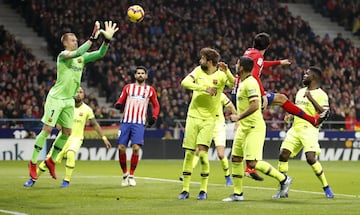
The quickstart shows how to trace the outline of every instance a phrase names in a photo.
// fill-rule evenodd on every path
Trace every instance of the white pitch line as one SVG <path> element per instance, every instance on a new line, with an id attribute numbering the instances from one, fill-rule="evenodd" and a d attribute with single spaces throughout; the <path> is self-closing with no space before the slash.
<path id="1" fill-rule="evenodd" d="M 2 210 L 1 208 L 0 211 L 2 213 L 8 214 L 19 215 L 29 215 L 27 214 L 14 211 Z"/>
<path id="2" fill-rule="evenodd" d="M 158 181 L 169 182 L 178 183 L 182 183 L 180 180 L 166 179 L 159 178 L 143 177 L 136 176 L 136 178 L 140 179 Z M 301 193 L 305 193 L 317 195 L 324 195 L 324 193 L 322 192 L 317 192 L 301 190 L 290 189 L 291 192 Z M 272 190 L 276 191 L 278 189 L 274 188 L 263 187 L 251 186 L 243 186 L 244 188 L 253 189 L 268 190 Z M 341 194 L 335 193 L 335 196 L 347 197 L 354 198 L 360 198 L 360 196 L 358 195 Z M 121 178 L 121 176 L 78 176 L 76 177 L 83 178 L 91 178 L 110 177 L 114 177 Z M 226 186 L 223 184 L 213 184 L 209 183 L 209 185 L 214 186 Z M 200 184 L 200 182 L 191 182 L 191 184 Z"/>

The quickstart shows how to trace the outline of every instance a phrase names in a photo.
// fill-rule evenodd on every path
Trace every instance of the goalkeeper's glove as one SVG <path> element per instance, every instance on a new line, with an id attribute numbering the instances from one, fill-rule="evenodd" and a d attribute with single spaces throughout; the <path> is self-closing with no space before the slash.
<path id="1" fill-rule="evenodd" d="M 154 123 L 155 125 L 156 120 L 157 119 L 153 117 L 149 117 L 147 120 L 147 127 L 151 127 Z"/>
<path id="2" fill-rule="evenodd" d="M 100 30 L 100 31 L 103 35 L 105 38 L 105 42 L 109 43 L 112 38 L 115 32 L 116 32 L 120 29 L 117 27 L 116 28 L 117 24 L 112 22 L 113 21 L 105 21 L 105 30 L 101 29 Z"/>
<path id="3" fill-rule="evenodd" d="M 90 41 L 94 42 L 98 37 L 100 33 L 100 22 L 98 21 L 96 21 L 94 26 L 93 31 L 89 39 Z"/>

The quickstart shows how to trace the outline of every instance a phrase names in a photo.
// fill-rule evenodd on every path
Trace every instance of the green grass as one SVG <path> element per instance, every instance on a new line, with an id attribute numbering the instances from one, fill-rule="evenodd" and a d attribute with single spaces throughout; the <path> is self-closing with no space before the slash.
<path id="1" fill-rule="evenodd" d="M 288 199 L 271 199 L 278 186 L 276 180 L 266 176 L 264 182 L 258 182 L 248 178 L 244 179 L 244 187 L 245 202 L 224 203 L 220 200 L 232 193 L 232 187 L 224 187 L 224 180 L 219 161 L 212 161 L 208 192 L 208 200 L 202 201 L 195 200 L 199 190 L 199 168 L 195 168 L 190 193 L 190 199 L 182 201 L 176 199 L 183 185 L 178 180 L 182 165 L 182 160 L 144 160 L 139 163 L 136 175 L 137 187 L 120 187 L 121 171 L 117 161 L 77 161 L 77 165 L 69 188 L 63 189 L 59 188 L 64 174 L 64 168 L 63 164 L 57 166 L 58 181 L 51 179 L 48 173 L 43 174 L 32 188 L 24 188 L 23 184 L 28 178 L 27 161 L 0 161 L 0 211 L 14 211 L 19 213 L 34 214 L 129 214 L 214 214 L 218 215 L 223 214 L 277 214 L 359 214 L 360 204 L 360 162 L 322 162 L 328 180 L 336 196 L 332 199 L 325 199 L 320 183 L 314 175 L 306 162 L 291 160 L 289 175 L 293 176 L 294 180 Z M 277 161 L 269 161 L 275 166 Z"/>

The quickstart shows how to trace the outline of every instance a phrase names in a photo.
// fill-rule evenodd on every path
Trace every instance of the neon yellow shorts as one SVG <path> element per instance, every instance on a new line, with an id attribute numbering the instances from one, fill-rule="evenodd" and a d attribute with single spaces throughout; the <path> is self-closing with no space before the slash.
<path id="1" fill-rule="evenodd" d="M 224 123 L 218 123 L 217 125 L 216 123 L 213 133 L 213 139 L 215 146 L 216 147 L 221 146 L 225 146 L 226 144 L 226 124 Z"/>
<path id="2" fill-rule="evenodd" d="M 232 150 L 232 155 L 242 157 L 246 160 L 262 160 L 263 158 L 263 147 L 265 139 L 266 131 L 266 127 L 264 126 L 259 126 L 255 128 L 251 128 L 243 129 L 239 127 L 234 138 Z"/>
<path id="3" fill-rule="evenodd" d="M 215 120 L 213 119 L 201 119 L 188 116 L 186 121 L 185 132 L 183 143 L 182 147 L 186 149 L 196 150 L 197 145 L 205 145 L 209 147 L 211 143 L 213 135 L 212 134 L 214 130 L 215 124 Z"/>
<path id="4" fill-rule="evenodd" d="M 316 153 L 316 155 L 319 155 L 321 151 L 320 146 L 318 142 L 319 131 L 317 128 L 310 126 L 301 126 L 303 127 L 295 128 L 293 127 L 289 129 L 286 136 L 281 145 L 280 149 L 286 149 L 290 151 L 291 153 L 290 158 L 294 157 L 303 149 L 304 152 L 308 152 L 311 151 Z"/>

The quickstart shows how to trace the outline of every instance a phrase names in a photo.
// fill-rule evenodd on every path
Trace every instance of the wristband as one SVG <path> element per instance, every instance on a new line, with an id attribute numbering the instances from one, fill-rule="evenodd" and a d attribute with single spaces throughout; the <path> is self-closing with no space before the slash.
<path id="1" fill-rule="evenodd" d="M 105 136 L 103 136 L 101 137 L 103 141 L 106 141 L 107 139 L 107 137 Z"/>
<path id="2" fill-rule="evenodd" d="M 110 39 L 105 38 L 104 41 L 105 43 L 109 44 L 110 43 Z"/>

